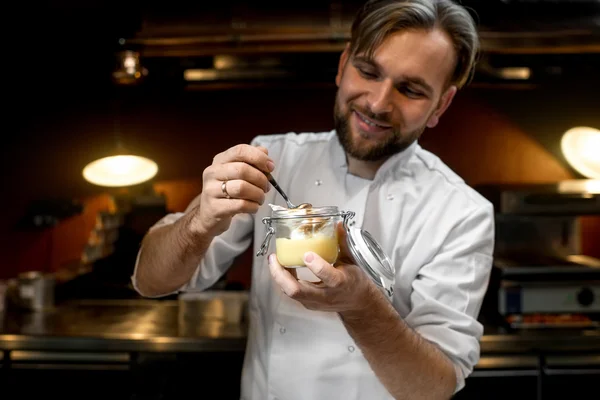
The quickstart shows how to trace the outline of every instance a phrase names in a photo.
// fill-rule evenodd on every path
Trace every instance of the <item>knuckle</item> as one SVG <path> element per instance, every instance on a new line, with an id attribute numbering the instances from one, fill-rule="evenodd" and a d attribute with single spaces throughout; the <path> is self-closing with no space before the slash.
<path id="1" fill-rule="evenodd" d="M 324 268 L 322 264 L 320 263 L 315 263 L 316 265 L 314 267 L 314 273 L 319 276 L 322 274 Z"/>
<path id="2" fill-rule="evenodd" d="M 330 279 L 330 284 L 328 285 L 332 288 L 338 288 L 342 286 L 343 286 L 343 281 L 339 278 L 335 276 Z"/>
<path id="3" fill-rule="evenodd" d="M 294 287 L 288 290 L 287 293 L 290 298 L 296 299 L 300 297 L 301 293 L 300 289 L 298 286 L 294 286 Z"/>
<path id="4" fill-rule="evenodd" d="M 245 179 L 245 169 L 246 169 L 243 163 L 235 163 L 233 166 L 233 170 L 235 174 L 235 176 L 240 178 L 241 179 Z"/>
<path id="5" fill-rule="evenodd" d="M 204 168 L 202 175 L 203 181 L 204 181 L 210 178 L 212 174 L 212 168 L 211 166 Z"/>
<path id="6" fill-rule="evenodd" d="M 332 281 L 333 287 L 338 288 L 345 287 L 348 283 L 348 279 L 345 275 L 338 273 L 336 273 L 336 274 L 332 276 Z"/>
<path id="7" fill-rule="evenodd" d="M 241 176 L 243 176 L 243 179 L 248 182 L 254 183 L 258 181 L 260 172 L 254 167 L 248 164 L 243 164 L 240 169 Z"/>
<path id="8" fill-rule="evenodd" d="M 267 157 L 267 156 L 264 152 L 259 149 L 253 148 L 251 152 L 250 151 L 249 156 L 254 164 L 258 165 L 261 161 Z"/>
<path id="9" fill-rule="evenodd" d="M 243 158 L 245 154 L 245 146 L 243 145 L 237 145 L 233 148 L 234 154 L 237 158 Z"/>
<path id="10" fill-rule="evenodd" d="M 212 162 L 213 164 L 217 164 L 221 163 L 221 160 L 226 156 L 226 152 L 220 152 L 213 157 Z"/>

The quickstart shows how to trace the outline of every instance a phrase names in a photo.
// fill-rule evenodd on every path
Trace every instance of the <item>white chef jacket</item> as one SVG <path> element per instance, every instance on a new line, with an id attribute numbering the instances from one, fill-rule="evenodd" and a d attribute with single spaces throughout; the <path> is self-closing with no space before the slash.
<path id="1" fill-rule="evenodd" d="M 373 180 L 365 180 L 348 174 L 345 154 L 334 131 L 317 133 L 265 135 L 256 137 L 251 144 L 265 146 L 275 163 L 274 177 L 294 203 L 308 202 L 316 206 L 334 205 L 355 212 L 354 224 L 370 232 L 388 255 L 397 271 L 392 303 L 405 322 L 423 337 L 437 345 L 454 363 L 457 374 L 457 391 L 464 387 L 464 381 L 479 359 L 479 340 L 484 330 L 477 319 L 490 274 L 494 243 L 493 205 L 469 186 L 437 157 L 415 143 L 383 164 Z M 360 349 L 347 332 L 337 313 L 312 311 L 286 296 L 272 280 L 266 257 L 254 257 L 249 303 L 249 331 L 242 377 L 241 398 L 247 400 L 332 400 L 374 400 L 393 399 L 369 366 Z M 192 279 L 181 290 L 203 290 L 214 284 L 227 270 L 237 256 L 245 251 L 254 239 L 254 254 L 258 251 L 266 233 L 262 218 L 271 214 L 269 203 L 286 206 L 281 197 L 272 189 L 257 214 L 236 216 L 228 230 L 214 240 Z M 163 218 L 156 226 L 176 221 L 184 213 L 174 213 Z M 275 251 L 273 239 L 266 255 Z M 302 268 L 304 276 L 311 275 L 307 268 Z M 135 287 L 135 270 L 132 280 Z"/>

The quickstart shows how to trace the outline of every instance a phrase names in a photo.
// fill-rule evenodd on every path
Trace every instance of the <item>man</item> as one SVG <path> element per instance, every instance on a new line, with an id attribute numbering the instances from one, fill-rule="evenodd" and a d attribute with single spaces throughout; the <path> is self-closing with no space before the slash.
<path id="1" fill-rule="evenodd" d="M 435 127 L 459 89 L 469 81 L 478 48 L 477 32 L 467 11 L 448 0 L 367 1 L 353 24 L 351 40 L 340 58 L 336 82 L 338 89 L 334 110 L 335 129 L 331 132 L 258 136 L 250 145 L 239 145 L 215 156 L 212 165 L 203 171 L 203 190 L 184 213 L 169 215 L 151 229 L 143 241 L 132 282 L 142 295 L 153 297 L 184 290 L 206 290 L 224 274 L 236 256 L 245 251 L 254 239 L 255 254 L 266 233 L 260 219 L 272 213 L 268 203 L 284 205 L 279 195 L 272 190 L 263 172 L 270 171 L 295 203 L 306 202 L 319 206 L 332 205 L 356 212 L 355 222 L 377 239 L 396 268 L 395 290 L 391 303 L 361 269 L 344 257 L 333 266 L 314 253 L 304 254 L 309 273 L 296 276 L 280 266 L 275 255 L 255 258 L 249 308 L 250 326 L 242 380 L 242 399 L 448 399 L 461 388 L 478 360 L 482 327 L 476 319 L 488 282 L 494 243 L 493 207 L 432 154 L 421 148 L 416 141 L 425 129 Z"/>

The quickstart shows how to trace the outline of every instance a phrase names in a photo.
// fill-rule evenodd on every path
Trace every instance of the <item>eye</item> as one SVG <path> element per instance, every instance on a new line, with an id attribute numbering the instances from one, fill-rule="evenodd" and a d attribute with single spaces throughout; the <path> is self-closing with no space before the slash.
<path id="1" fill-rule="evenodd" d="M 376 74 L 362 67 L 356 67 L 356 68 L 361 76 L 367 79 L 374 79 L 378 76 Z"/>
<path id="2" fill-rule="evenodd" d="M 408 96 L 406 97 L 415 98 L 421 98 L 425 96 L 422 92 L 414 90 L 408 87 L 402 87 L 398 90 L 402 93 L 403 93 Z"/>

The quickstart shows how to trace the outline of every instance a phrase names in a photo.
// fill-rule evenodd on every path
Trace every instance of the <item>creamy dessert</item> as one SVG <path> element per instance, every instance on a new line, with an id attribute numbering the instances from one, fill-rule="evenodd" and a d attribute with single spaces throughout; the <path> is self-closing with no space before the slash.
<path id="1" fill-rule="evenodd" d="M 337 234 L 335 227 L 336 218 L 329 216 L 322 217 L 316 216 L 312 217 L 313 210 L 309 208 L 301 209 L 287 209 L 277 206 L 271 205 L 272 209 L 280 211 L 284 210 L 289 211 L 291 215 L 298 218 L 289 219 L 285 224 L 290 231 L 288 234 L 282 235 L 280 231 L 276 235 L 276 252 L 277 258 L 280 264 L 288 268 L 305 267 L 303 259 L 305 253 L 311 251 L 316 253 L 328 262 L 333 264 L 337 259 L 339 251 Z"/>
<path id="2" fill-rule="evenodd" d="M 305 253 L 311 251 L 316 253 L 328 262 L 332 264 L 337 260 L 339 250 L 337 237 L 333 236 L 317 235 L 319 236 L 307 237 L 299 239 L 276 238 L 276 252 L 277 258 L 280 264 L 289 268 L 301 267 L 305 266 L 303 259 Z"/>

